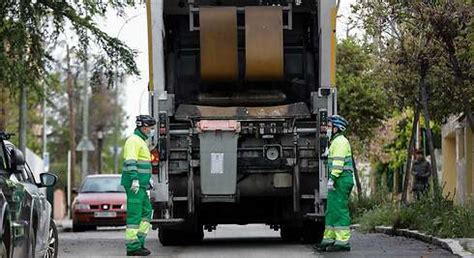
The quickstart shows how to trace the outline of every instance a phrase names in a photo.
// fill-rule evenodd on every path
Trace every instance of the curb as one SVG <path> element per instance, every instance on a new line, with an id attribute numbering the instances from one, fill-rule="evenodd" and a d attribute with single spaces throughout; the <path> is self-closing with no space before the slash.
<path id="1" fill-rule="evenodd" d="M 393 235 L 406 237 L 415 239 L 438 246 L 449 251 L 455 255 L 462 257 L 474 257 L 474 254 L 465 250 L 464 249 L 459 240 L 453 239 L 444 239 L 440 238 L 430 235 L 425 234 L 416 230 L 402 229 L 395 229 L 392 227 L 380 226 L 375 227 L 375 232 L 394 236 Z"/>

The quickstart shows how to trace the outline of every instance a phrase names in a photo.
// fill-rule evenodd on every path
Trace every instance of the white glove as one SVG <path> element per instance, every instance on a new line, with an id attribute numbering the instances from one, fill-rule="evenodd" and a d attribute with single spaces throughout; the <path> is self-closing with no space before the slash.
<path id="1" fill-rule="evenodd" d="M 137 194 L 139 190 L 139 181 L 137 180 L 133 180 L 132 183 L 130 190 L 134 193 Z"/>
<path id="2" fill-rule="evenodd" d="M 153 180 L 152 177 L 149 181 L 150 190 L 151 188 L 153 190 L 155 187 L 155 185 Z"/>
<path id="3" fill-rule="evenodd" d="M 335 190 L 334 183 L 334 181 L 330 178 L 328 181 L 327 187 L 328 191 L 332 191 Z"/>

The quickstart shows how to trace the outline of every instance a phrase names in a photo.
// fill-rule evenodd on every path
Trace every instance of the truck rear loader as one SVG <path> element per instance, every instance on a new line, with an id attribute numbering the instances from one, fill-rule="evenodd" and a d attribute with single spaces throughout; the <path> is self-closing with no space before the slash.
<path id="1" fill-rule="evenodd" d="M 203 230 L 213 231 L 220 224 L 238 224 L 263 223 L 280 232 L 284 240 L 300 240 L 311 243 L 321 240 L 324 229 L 324 216 L 327 193 L 327 155 L 328 139 L 326 135 L 327 117 L 336 113 L 335 64 L 335 32 L 336 0 L 149 0 L 147 4 L 150 80 L 150 112 L 157 121 L 157 133 L 153 138 L 153 178 L 155 187 L 150 194 L 154 210 L 152 226 L 159 229 L 159 240 L 164 245 L 185 244 L 203 240 Z"/>

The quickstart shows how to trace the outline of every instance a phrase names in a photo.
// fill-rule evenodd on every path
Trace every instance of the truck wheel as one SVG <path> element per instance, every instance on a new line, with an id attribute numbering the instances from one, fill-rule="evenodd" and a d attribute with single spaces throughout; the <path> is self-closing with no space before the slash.
<path id="1" fill-rule="evenodd" d="M 299 228 L 295 226 L 289 225 L 282 225 L 280 231 L 280 235 L 283 241 L 291 242 L 298 241 L 300 241 L 299 240 L 301 236 Z"/>
<path id="2" fill-rule="evenodd" d="M 189 241 L 193 244 L 197 244 L 201 243 L 204 237 L 204 231 L 202 225 L 195 228 L 191 233 L 190 231 Z"/>
<path id="3" fill-rule="evenodd" d="M 181 232 L 176 230 L 160 227 L 158 231 L 158 237 L 160 241 L 160 242 L 163 246 L 167 246 L 178 245 L 182 240 L 180 242 L 180 235 L 182 238 L 182 235 L 178 234 Z"/>
<path id="4" fill-rule="evenodd" d="M 302 234 L 303 238 L 303 242 L 308 244 L 312 244 L 321 242 L 323 238 L 324 232 L 325 226 L 324 228 L 324 223 L 320 222 L 310 221 L 306 221 L 303 223 Z"/>

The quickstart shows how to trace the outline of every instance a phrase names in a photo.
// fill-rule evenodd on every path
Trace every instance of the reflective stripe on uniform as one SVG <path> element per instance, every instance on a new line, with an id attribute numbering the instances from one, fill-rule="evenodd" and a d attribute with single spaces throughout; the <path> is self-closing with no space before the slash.
<path id="1" fill-rule="evenodd" d="M 343 242 L 347 243 L 349 240 L 351 235 L 350 230 L 346 229 L 342 229 L 344 230 L 335 230 L 336 240 L 336 242 Z"/>
<path id="2" fill-rule="evenodd" d="M 334 229 L 330 227 L 328 227 L 326 226 L 324 233 L 324 239 L 336 239 L 336 234 Z"/>
<path id="3" fill-rule="evenodd" d="M 151 173 L 151 168 L 149 169 L 137 169 L 137 172 L 140 173 Z"/>
<path id="4" fill-rule="evenodd" d="M 126 239 L 127 242 L 133 242 L 138 241 L 138 237 L 137 236 L 138 232 L 138 228 L 130 228 L 127 226 L 125 239 Z"/>
<path id="5" fill-rule="evenodd" d="M 140 224 L 138 229 L 138 233 L 146 235 L 149 231 L 151 227 L 151 224 L 147 221 L 143 220 Z"/>

